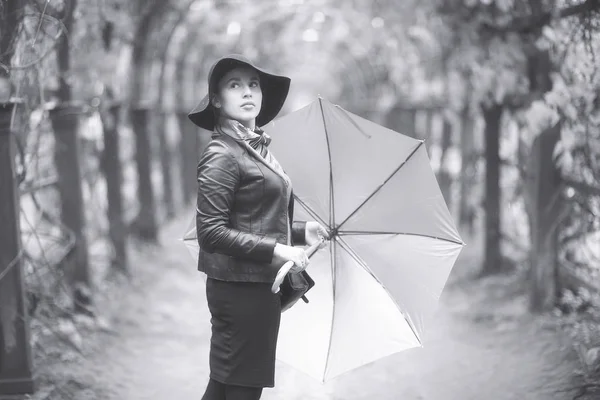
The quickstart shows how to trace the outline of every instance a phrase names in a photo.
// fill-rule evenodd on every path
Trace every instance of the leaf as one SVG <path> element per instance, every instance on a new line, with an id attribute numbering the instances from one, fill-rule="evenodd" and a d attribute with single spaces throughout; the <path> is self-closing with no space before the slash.
<path id="1" fill-rule="evenodd" d="M 594 347 L 587 350 L 584 357 L 584 361 L 586 365 L 590 370 L 594 370 L 600 367 L 600 347 Z"/>

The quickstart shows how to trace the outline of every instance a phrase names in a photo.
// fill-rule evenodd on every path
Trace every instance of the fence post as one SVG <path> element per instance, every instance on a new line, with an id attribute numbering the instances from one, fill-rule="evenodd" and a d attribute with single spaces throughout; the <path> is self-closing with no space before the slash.
<path id="1" fill-rule="evenodd" d="M 88 312 L 91 299 L 89 292 L 91 279 L 90 275 L 87 242 L 85 234 L 85 211 L 83 199 L 81 169 L 79 156 L 80 152 L 80 142 L 78 134 L 79 120 L 82 110 L 81 106 L 67 103 L 59 105 L 49 111 L 55 139 L 54 160 L 58 175 L 58 188 L 60 193 L 61 209 L 61 221 L 73 233 L 75 241 L 68 273 L 74 292 L 75 310 L 79 312 Z"/>
<path id="2" fill-rule="evenodd" d="M 167 113 L 164 111 L 156 108 L 152 116 L 154 120 L 152 125 L 153 127 L 151 134 L 158 136 L 160 162 L 162 175 L 162 185 L 163 199 L 166 217 L 169 219 L 175 215 L 173 185 L 170 164 L 171 166 L 171 152 L 167 138 L 166 126 L 167 118 Z"/>
<path id="3" fill-rule="evenodd" d="M 113 103 L 100 113 L 102 121 L 104 137 L 104 148 L 101 160 L 101 167 L 106 180 L 108 207 L 107 214 L 109 225 L 109 236 L 116 255 L 112 261 L 112 267 L 124 273 L 128 273 L 128 260 L 126 248 L 127 231 L 124 219 L 124 210 L 123 197 L 121 191 L 123 183 L 122 166 L 120 156 L 120 139 L 119 135 L 118 124 L 121 107 L 120 103 Z"/>
<path id="4" fill-rule="evenodd" d="M 196 188 L 196 169 L 198 158 L 196 154 L 196 150 L 198 146 L 198 128 L 187 118 L 187 112 L 181 112 L 177 113 L 180 131 L 180 144 L 179 148 L 181 156 L 181 167 L 184 203 L 187 204 L 194 196 Z"/>
<path id="5" fill-rule="evenodd" d="M 11 115 L 16 103 L 0 103 L 0 222 L 0 289 L 0 394 L 15 395 L 34 393 L 34 383 L 32 375 L 32 361 L 30 343 L 29 318 L 25 304 L 24 285 L 24 279 L 21 260 L 22 252 L 20 232 L 20 211 L 14 167 L 15 149 L 14 137 L 10 128 Z"/>
<path id="6" fill-rule="evenodd" d="M 140 207 L 139 213 L 134 223 L 136 233 L 143 239 L 155 242 L 158 238 L 158 233 L 155 198 L 151 175 L 151 148 L 148 130 L 148 118 L 150 110 L 144 107 L 138 107 L 131 110 L 131 120 L 136 140 L 136 164 L 138 175 L 138 188 Z"/>

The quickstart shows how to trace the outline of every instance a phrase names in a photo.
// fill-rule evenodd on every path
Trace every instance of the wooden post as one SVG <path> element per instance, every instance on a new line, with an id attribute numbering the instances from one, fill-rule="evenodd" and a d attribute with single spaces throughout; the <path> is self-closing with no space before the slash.
<path id="1" fill-rule="evenodd" d="M 104 139 L 104 148 L 101 160 L 101 167 L 106 180 L 108 203 L 108 208 L 109 236 L 115 253 L 115 257 L 112 261 L 112 267 L 124 273 L 128 273 L 128 260 L 126 248 L 127 232 L 124 216 L 124 203 L 121 191 L 123 183 L 122 167 L 120 156 L 120 140 L 118 128 L 118 122 L 121 108 L 120 104 L 114 103 L 100 113 L 103 125 Z"/>
<path id="2" fill-rule="evenodd" d="M 136 164 L 138 175 L 138 189 L 140 208 L 138 216 L 136 218 L 134 230 L 142 239 L 155 242 L 158 238 L 158 232 L 154 191 L 151 178 L 151 150 L 148 129 L 148 117 L 150 110 L 146 108 L 140 107 L 131 110 L 131 120 L 136 139 Z"/>
<path id="3" fill-rule="evenodd" d="M 166 116 L 164 111 L 156 109 L 153 113 L 152 118 L 154 120 L 152 125 L 153 129 L 151 133 L 158 137 L 160 162 L 162 175 L 163 199 L 166 215 L 167 218 L 171 218 L 175 215 L 175 211 L 173 187 L 170 164 L 171 166 L 171 151 L 167 140 L 166 123 Z"/>
<path id="4" fill-rule="evenodd" d="M 87 242 L 85 234 L 85 215 L 83 202 L 81 169 L 79 157 L 80 151 L 80 143 L 78 135 L 79 119 L 82 111 L 81 107 L 73 104 L 62 104 L 50 110 L 50 117 L 54 133 L 55 142 L 54 159 L 59 179 L 58 184 L 61 201 L 61 219 L 63 224 L 74 233 L 75 241 L 73 251 L 73 262 L 68 273 L 74 292 L 75 307 L 76 311 L 86 312 L 91 301 L 89 294 L 90 278 Z"/>
<path id="5" fill-rule="evenodd" d="M 184 202 L 188 203 L 194 198 L 196 190 L 196 170 L 198 159 L 195 149 L 198 147 L 198 129 L 188 118 L 186 112 L 178 112 L 178 120 L 181 134 L 180 138 L 181 170 L 182 176 L 183 194 Z"/>
<path id="6" fill-rule="evenodd" d="M 15 103 L 0 103 L 0 222 L 0 280 L 0 394 L 12 395 L 31 394 L 34 390 L 34 383 L 32 375 L 32 360 L 30 344 L 29 318 L 25 304 L 25 296 L 24 279 L 21 260 L 22 254 L 20 224 L 20 211 L 18 193 L 16 182 L 14 164 L 16 146 L 14 137 L 10 129 L 10 122 Z"/>

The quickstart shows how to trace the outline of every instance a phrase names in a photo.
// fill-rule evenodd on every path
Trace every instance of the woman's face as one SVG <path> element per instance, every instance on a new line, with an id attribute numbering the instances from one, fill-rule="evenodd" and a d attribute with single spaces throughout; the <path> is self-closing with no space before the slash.
<path id="1" fill-rule="evenodd" d="M 230 71 L 219 81 L 216 95 L 213 101 L 213 106 L 217 108 L 222 116 L 236 120 L 251 129 L 255 129 L 255 120 L 261 110 L 262 98 L 262 92 L 260 85 L 258 73 L 254 69 L 245 67 L 239 67 Z"/>

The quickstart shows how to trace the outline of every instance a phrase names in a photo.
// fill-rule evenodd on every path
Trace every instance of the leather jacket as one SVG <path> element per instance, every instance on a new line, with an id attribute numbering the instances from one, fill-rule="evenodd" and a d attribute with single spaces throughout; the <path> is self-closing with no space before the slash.
<path id="1" fill-rule="evenodd" d="M 214 133 L 201 158 L 197 170 L 198 189 L 196 219 L 197 235 L 200 248 L 198 270 L 206 273 L 208 277 L 221 280 L 248 282 L 273 282 L 280 265 L 273 265 L 272 260 L 276 243 L 295 245 L 305 245 L 305 222 L 293 222 L 294 201 L 292 192 L 282 177 L 261 160 L 260 154 L 253 154 L 245 144 L 227 135 Z"/>

